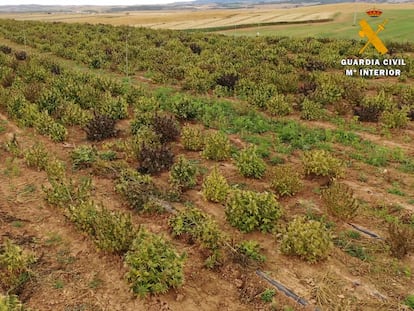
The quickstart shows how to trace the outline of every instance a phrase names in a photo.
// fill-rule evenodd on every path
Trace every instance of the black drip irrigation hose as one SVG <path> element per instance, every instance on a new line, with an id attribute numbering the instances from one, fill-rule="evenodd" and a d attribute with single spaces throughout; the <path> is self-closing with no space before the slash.
<path id="1" fill-rule="evenodd" d="M 351 223 L 349 223 L 347 224 L 351 226 L 355 229 L 366 234 L 371 237 L 374 238 L 382 240 L 384 239 L 382 238 L 376 234 L 367 230 L 357 226 Z"/>
<path id="2" fill-rule="evenodd" d="M 269 277 L 269 276 L 259 269 L 255 271 L 257 275 L 268 282 L 274 286 L 280 291 L 282 292 L 287 296 L 291 298 L 300 305 L 305 306 L 309 305 L 308 301 L 307 301 L 303 298 L 302 298 L 297 295 L 292 291 L 280 283 L 276 281 Z M 315 311 L 321 311 L 319 308 L 315 307 Z"/>

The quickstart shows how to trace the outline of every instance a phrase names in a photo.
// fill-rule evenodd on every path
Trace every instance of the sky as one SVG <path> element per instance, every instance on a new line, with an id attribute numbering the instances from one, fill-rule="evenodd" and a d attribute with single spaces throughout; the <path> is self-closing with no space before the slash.
<path id="1" fill-rule="evenodd" d="M 51 5 L 134 5 L 155 4 L 164 4 L 176 2 L 184 2 L 190 0 L 18 0 L 10 1 L 0 0 L 0 5 L 15 5 L 28 4 Z"/>

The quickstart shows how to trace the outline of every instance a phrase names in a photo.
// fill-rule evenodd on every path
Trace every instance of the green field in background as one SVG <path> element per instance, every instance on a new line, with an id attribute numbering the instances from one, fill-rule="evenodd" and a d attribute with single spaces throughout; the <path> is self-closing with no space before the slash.
<path id="1" fill-rule="evenodd" d="M 260 23 L 255 27 L 223 31 L 218 31 L 218 33 L 240 36 L 244 35 L 249 36 L 256 36 L 258 32 L 262 36 L 280 36 L 303 37 L 328 37 L 333 38 L 360 39 L 358 34 L 359 28 L 358 21 L 361 19 L 366 19 L 373 29 L 377 30 L 377 25 L 388 19 L 385 30 L 379 34 L 381 39 L 402 42 L 409 41 L 414 42 L 414 10 L 392 10 L 384 11 L 382 15 L 378 18 L 371 18 L 363 12 L 356 13 L 356 25 L 353 25 L 354 17 L 354 13 L 338 13 L 333 22 L 296 24 L 288 25 L 260 26 Z"/>

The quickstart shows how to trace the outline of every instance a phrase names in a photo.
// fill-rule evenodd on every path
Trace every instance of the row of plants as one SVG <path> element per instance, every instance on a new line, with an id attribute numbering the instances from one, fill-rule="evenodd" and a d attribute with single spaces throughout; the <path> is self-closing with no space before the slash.
<path id="1" fill-rule="evenodd" d="M 22 311 L 27 310 L 25 311 L 30 311 L 30 309 L 25 308 L 21 302 L 16 295 L 5 295 L 0 294 L 0 306 L 1 310 L 12 311 Z"/>
<path id="2" fill-rule="evenodd" d="M 143 106 L 148 106 L 150 102 L 155 103 L 154 107 L 162 109 L 174 114 L 178 119 L 191 122 L 195 120 L 201 123 L 207 128 L 213 128 L 229 134 L 238 133 L 244 140 L 257 146 L 257 152 L 260 156 L 271 159 L 270 155 L 291 153 L 296 149 L 307 150 L 317 148 L 330 150 L 334 148 L 334 144 L 340 144 L 353 149 L 349 157 L 374 166 L 385 166 L 391 163 L 397 163 L 402 171 L 412 171 L 413 167 L 412 160 L 400 148 L 390 148 L 378 145 L 370 141 L 363 139 L 357 134 L 340 126 L 338 129 L 321 128 L 306 126 L 295 120 L 270 118 L 248 105 L 239 102 L 235 104 L 229 101 L 205 99 L 179 94 L 174 94 L 170 89 L 160 88 L 151 97 L 144 100 Z M 186 150 L 197 151 L 203 150 L 205 138 L 201 126 L 184 126 L 182 131 L 181 140 Z M 229 150 L 226 144 L 222 139 L 223 150 Z M 181 117 L 185 115 L 190 117 Z"/>
<path id="3" fill-rule="evenodd" d="M 0 53 L 0 95 L 2 109 L 21 126 L 35 128 L 39 134 L 45 135 L 57 142 L 66 140 L 68 132 L 66 127 L 76 125 L 84 129 L 89 140 L 100 140 L 110 137 L 116 136 L 118 132 L 115 128 L 115 121 L 128 117 L 128 107 L 141 93 L 140 88 L 131 88 L 126 84 L 121 84 L 115 80 L 89 73 L 68 69 L 60 64 L 46 57 L 35 55 L 29 55 L 23 60 L 17 60 L 9 55 Z"/>
<path id="4" fill-rule="evenodd" d="M 191 98 L 187 95 L 173 94 L 167 89 L 160 89 L 154 94 L 155 98 L 146 99 L 147 103 L 156 103 L 155 106 L 175 114 L 177 118 L 190 122 L 194 119 L 204 124 L 205 127 L 218 129 L 226 133 L 238 133 L 245 141 L 255 144 L 259 155 L 272 161 L 270 154 L 291 153 L 296 149 L 308 150 L 314 148 L 323 148 L 329 150 L 333 149 L 333 143 L 351 147 L 355 150 L 349 154 L 350 158 L 356 159 L 375 166 L 385 166 L 393 162 L 398 163 L 401 171 L 411 171 L 413 166 L 411 159 L 400 149 L 384 147 L 363 139 L 358 135 L 341 127 L 334 130 L 309 127 L 292 120 L 275 120 L 266 117 L 259 112 L 242 104 L 236 105 L 227 101 L 204 100 L 196 97 Z M 181 141 L 186 149 L 192 151 L 203 151 L 206 136 L 201 127 L 185 125 L 182 130 Z M 228 157 L 230 148 L 223 137 L 221 141 L 223 146 L 224 158 Z M 184 114 L 192 116 L 187 118 L 179 117 Z M 223 154 L 218 157 L 223 159 Z M 143 102 L 143 106 L 148 105 Z"/>
<path id="5" fill-rule="evenodd" d="M 34 275 L 32 268 L 38 259 L 35 253 L 23 249 L 12 241 L 5 237 L 3 241 L 0 245 L 0 288 L 3 292 L 11 295 L 3 298 L 0 293 L 0 306 L 5 307 L 9 304 L 11 309 L 13 306 L 17 311 L 17 307 L 22 306 L 16 298 L 12 295 L 21 293 L 24 286 Z"/>
<path id="6" fill-rule="evenodd" d="M 265 232 L 271 232 L 277 228 L 276 224 L 282 213 L 275 196 L 269 193 L 259 193 L 247 190 L 233 190 L 229 185 L 225 177 L 219 171 L 215 166 L 210 174 L 204 178 L 201 191 L 206 200 L 224 205 L 226 218 L 230 224 L 243 232 L 249 232 L 253 230 L 259 230 Z M 351 188 L 344 183 L 339 182 L 340 178 L 344 176 L 344 168 L 343 163 L 324 150 L 312 150 L 304 153 L 302 160 L 304 174 L 311 178 L 328 178 L 328 186 L 322 190 L 321 195 L 327 214 L 339 221 L 349 221 L 357 215 L 360 205 Z M 279 195 L 292 195 L 301 190 L 301 175 L 290 165 L 276 165 L 273 170 L 271 188 Z M 388 235 L 387 242 L 391 253 L 394 257 L 401 258 L 412 251 L 411 235 L 414 231 L 398 219 L 388 225 Z M 295 254 L 312 262 L 326 257 L 332 245 L 329 230 L 327 230 L 323 244 L 320 248 L 321 254 L 307 257 L 306 250 L 295 250 L 294 245 L 298 245 L 298 240 L 288 247 L 283 243 L 287 243 L 288 239 L 281 244 L 281 251 L 287 254 Z M 303 241 L 304 245 L 312 247 L 310 241 L 316 237 L 310 234 L 309 241 Z M 294 219 L 299 222 L 292 227 L 301 227 L 307 221 Z M 326 229 L 326 225 L 316 224 L 314 226 Z M 286 235 L 286 231 L 284 231 L 282 242 Z M 301 238 L 304 234 L 297 233 Z M 318 232 L 322 237 L 325 234 Z"/>
<path id="7" fill-rule="evenodd" d="M 206 200 L 223 204 L 227 221 L 233 226 L 246 233 L 254 230 L 258 230 L 264 232 L 275 232 L 281 230 L 276 226 L 283 213 L 282 208 L 274 194 L 267 192 L 261 193 L 249 190 L 232 189 L 229 185 L 225 178 L 219 171 L 216 166 L 205 178 L 202 185 L 202 194 Z M 330 234 L 319 222 L 315 221 L 309 222 L 299 218 L 295 218 L 292 222 L 288 223 L 286 227 L 280 232 L 282 237 L 280 247 L 282 253 L 289 255 L 297 255 L 311 262 L 317 261 L 326 258 L 331 247 Z M 310 227 L 316 228 L 310 231 Z"/>
<path id="8" fill-rule="evenodd" d="M 50 155 L 42 144 L 37 143 L 22 153 L 28 166 L 46 171 L 48 178 L 49 186 L 44 186 L 45 198 L 48 203 L 62 208 L 67 218 L 76 225 L 79 230 L 89 235 L 93 240 L 97 248 L 106 252 L 122 255 L 128 270 L 126 277 L 134 293 L 141 296 L 149 294 L 164 293 L 170 288 L 180 287 L 184 281 L 183 269 L 186 255 L 178 253 L 172 245 L 162 237 L 149 232 L 144 226 L 137 227 L 132 223 L 131 214 L 110 210 L 93 202 L 91 198 L 92 183 L 90 178 L 86 178 L 76 181 L 67 176 L 64 163 Z M 128 195 L 132 193 L 131 189 L 126 189 L 125 184 L 130 185 L 133 181 L 136 190 L 137 180 L 149 180 L 150 176 L 145 177 L 137 172 L 125 171 L 120 171 L 120 182 L 117 189 L 122 192 L 127 190 Z M 89 156 L 78 156 L 93 150 L 82 146 L 71 153 L 75 170 L 90 162 L 83 160 Z M 151 193 L 144 192 L 148 197 Z M 132 201 L 135 205 L 139 202 Z"/>

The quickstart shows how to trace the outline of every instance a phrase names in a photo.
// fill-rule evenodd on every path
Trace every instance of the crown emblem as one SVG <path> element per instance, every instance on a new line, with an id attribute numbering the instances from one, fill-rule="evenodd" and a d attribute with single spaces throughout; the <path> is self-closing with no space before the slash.
<path id="1" fill-rule="evenodd" d="M 368 16 L 373 17 L 378 17 L 382 14 L 382 10 L 373 8 L 368 10 L 367 9 L 366 13 Z"/>

